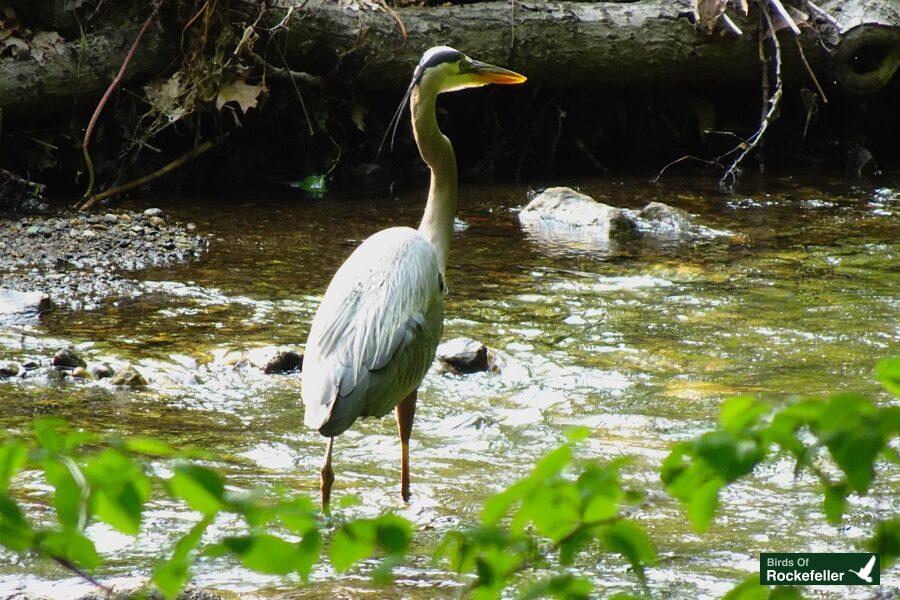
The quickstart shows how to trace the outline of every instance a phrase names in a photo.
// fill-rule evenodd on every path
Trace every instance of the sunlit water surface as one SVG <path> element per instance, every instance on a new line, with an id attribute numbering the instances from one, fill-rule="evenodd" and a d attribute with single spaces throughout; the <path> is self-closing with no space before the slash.
<path id="1" fill-rule="evenodd" d="M 650 491 L 648 504 L 637 516 L 655 540 L 661 559 L 647 574 L 655 597 L 716 598 L 756 568 L 759 551 L 824 551 L 856 549 L 875 523 L 900 509 L 900 467 L 881 468 L 871 497 L 853 500 L 847 524 L 838 528 L 826 524 L 815 485 L 806 478 L 795 479 L 789 461 L 765 467 L 724 494 L 720 516 L 705 536 L 692 533 L 680 508 L 662 491 L 657 470 L 670 444 L 708 429 L 726 397 L 747 392 L 784 402 L 792 393 L 819 394 L 851 389 L 888 401 L 873 380 L 876 359 L 900 351 L 900 200 L 874 186 L 841 182 L 809 184 L 788 179 L 748 185 L 743 194 L 727 197 L 714 194 L 707 182 L 675 181 L 655 187 L 638 180 L 567 182 L 602 201 L 635 208 L 657 199 L 698 214 L 702 224 L 732 232 L 730 236 L 681 245 L 634 243 L 608 249 L 543 244 L 520 231 L 515 211 L 527 201 L 525 186 L 462 187 L 459 216 L 466 224 L 455 236 L 448 276 L 445 337 L 470 336 L 505 354 L 504 372 L 462 377 L 431 372 L 421 386 L 412 445 L 413 501 L 407 508 L 399 501 L 398 444 L 392 419 L 360 421 L 336 442 L 336 498 L 355 493 L 363 500 L 358 513 L 395 510 L 419 525 L 412 556 L 389 588 L 378 588 L 365 577 L 367 567 L 340 578 L 324 566 L 302 591 L 297 581 L 258 576 L 222 560 L 200 564 L 195 583 L 216 589 L 272 595 L 351 596 L 432 598 L 459 594 L 457 578 L 432 564 L 428 556 L 446 529 L 473 523 L 485 497 L 527 473 L 541 454 L 559 444 L 568 425 L 586 425 L 592 431 L 581 458 L 634 457 L 626 472 L 629 483 Z M 272 345 L 302 346 L 319 297 L 337 267 L 359 242 L 382 227 L 416 224 L 422 208 L 421 191 L 399 196 L 314 200 L 282 193 L 223 199 L 136 197 L 130 207 L 160 206 L 175 219 L 195 222 L 212 242 L 202 261 L 170 270 L 137 273 L 144 283 L 140 297 L 114 299 L 95 312 L 52 311 L 35 323 L 0 329 L 3 358 L 46 357 L 70 342 L 88 356 L 145 366 L 155 380 L 145 392 L 114 391 L 101 383 L 49 388 L 27 383 L 0 383 L 3 426 L 16 429 L 37 415 L 58 414 L 89 430 L 158 436 L 177 444 L 193 444 L 236 459 L 219 463 L 232 485 L 243 488 L 283 486 L 316 496 L 323 438 L 303 428 L 299 375 L 264 376 L 257 368 L 227 365 L 226 353 Z M 176 505 L 156 500 L 146 516 L 146 532 L 136 541 L 99 524 L 90 530 L 109 561 L 101 576 L 108 581 L 134 584 L 198 517 Z M 23 591 L 55 597 L 75 597 L 91 588 L 52 565 L 0 554 L 0 595 Z M 635 577 L 618 557 L 601 555 L 578 564 L 603 594 L 637 589 Z M 870 591 L 820 587 L 813 595 L 869 597 Z M 46 491 L 25 482 L 29 498 L 39 505 L 46 501 Z M 881 575 L 887 589 L 900 583 L 896 570 Z M 216 535 L 236 529 L 237 523 L 221 522 Z"/>

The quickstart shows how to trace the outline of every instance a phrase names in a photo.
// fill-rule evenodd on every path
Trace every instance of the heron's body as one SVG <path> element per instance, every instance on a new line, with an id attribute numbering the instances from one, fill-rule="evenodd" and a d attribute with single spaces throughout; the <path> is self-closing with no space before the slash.
<path id="1" fill-rule="evenodd" d="M 322 474 L 322 507 L 327 507 L 333 477 L 331 458 L 334 437 L 347 430 L 359 416 L 381 417 L 396 408 L 402 448 L 401 462 L 402 494 L 405 501 L 409 495 L 408 443 L 415 411 L 416 391 L 432 363 L 443 328 L 443 296 L 446 291 L 446 269 L 457 199 L 457 167 L 452 145 L 437 125 L 435 106 L 439 93 L 496 83 L 520 83 L 526 78 L 510 71 L 475 61 L 449 47 L 428 49 L 416 69 L 406 97 L 410 99 L 413 128 L 420 154 L 431 171 L 431 182 L 424 214 L 418 230 L 400 226 L 375 233 L 354 251 L 336 273 L 313 320 L 304 355 L 302 396 L 305 407 L 305 424 L 329 438 Z M 393 124 L 401 114 L 398 109 Z"/>
<path id="2" fill-rule="evenodd" d="M 303 382 L 303 399 L 306 406 L 305 424 L 329 437 L 341 434 L 360 416 L 382 417 L 392 410 L 406 397 L 416 390 L 432 362 L 443 329 L 443 282 L 438 255 L 431 243 L 416 230 L 404 226 L 377 232 L 356 249 L 336 273 L 314 318 L 304 357 Z"/>

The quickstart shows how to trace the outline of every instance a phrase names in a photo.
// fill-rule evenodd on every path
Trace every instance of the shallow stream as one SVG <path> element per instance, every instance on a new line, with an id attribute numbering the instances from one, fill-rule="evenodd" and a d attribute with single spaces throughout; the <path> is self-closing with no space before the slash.
<path id="1" fill-rule="evenodd" d="M 672 180 L 654 187 L 641 180 L 563 182 L 612 205 L 639 207 L 654 199 L 686 209 L 707 226 L 731 232 L 730 236 L 681 245 L 630 243 L 609 249 L 544 244 L 522 232 L 514 211 L 528 200 L 526 186 L 464 186 L 448 276 L 445 337 L 468 336 L 502 352 L 507 363 L 500 374 L 448 375 L 432 371 L 421 387 L 412 444 L 413 502 L 406 508 L 399 500 L 399 444 L 392 419 L 362 421 L 335 442 L 336 497 L 358 494 L 364 514 L 393 509 L 419 524 L 413 554 L 391 588 L 378 588 L 358 571 L 342 578 L 320 568 L 313 583 L 298 592 L 298 582 L 258 576 L 223 561 L 201 564 L 195 583 L 216 589 L 272 596 L 292 591 L 324 598 L 349 596 L 430 598 L 458 593 L 456 577 L 434 566 L 427 556 L 445 529 L 473 522 L 485 497 L 527 473 L 538 457 L 561 442 L 565 428 L 576 423 L 592 429 L 582 457 L 634 457 L 626 472 L 630 482 L 651 492 L 643 520 L 662 558 L 648 573 L 655 597 L 716 598 L 756 568 L 759 551 L 826 551 L 856 548 L 874 522 L 900 510 L 900 467 L 883 468 L 870 498 L 852 500 L 849 520 L 840 529 L 826 525 L 816 487 L 806 478 L 795 479 L 789 461 L 765 468 L 724 495 L 720 516 L 707 535 L 693 534 L 680 508 L 663 492 L 656 472 L 670 444 L 708 429 L 725 397 L 748 393 L 783 401 L 793 393 L 820 394 L 849 389 L 887 400 L 875 382 L 872 369 L 879 358 L 900 352 L 900 194 L 868 184 L 772 178 L 748 183 L 737 196 L 718 196 L 708 181 Z M 381 228 L 418 222 L 423 192 L 416 190 L 399 196 L 312 200 L 283 193 L 224 199 L 134 197 L 127 208 L 161 207 L 173 219 L 194 222 L 211 243 L 203 259 L 179 267 L 138 272 L 140 296 L 110 299 L 93 311 L 53 310 L 36 321 L 0 327 L 0 359 L 46 358 L 70 342 L 90 358 L 133 362 L 151 375 L 151 386 L 141 392 L 118 391 L 100 383 L 49 386 L 29 381 L 0 382 L 0 426 L 17 429 L 37 415 L 56 414 L 90 430 L 145 434 L 245 459 L 218 464 L 234 485 L 249 488 L 279 484 L 316 496 L 323 438 L 303 428 L 299 374 L 267 376 L 253 366 L 227 360 L 227 354 L 275 344 L 301 348 L 319 297 L 337 267 L 359 241 Z M 156 501 L 147 515 L 147 532 L 136 541 L 98 525 L 91 530 L 101 552 L 112 558 L 102 578 L 126 584 L 143 575 L 195 517 L 174 505 Z M 56 567 L 0 554 L 0 598 L 21 591 L 61 598 L 75 597 L 91 589 Z M 582 567 L 603 594 L 637 589 L 634 577 L 617 557 L 605 556 Z M 887 588 L 900 585 L 897 568 L 881 576 Z M 820 589 L 823 597 L 844 597 L 844 588 Z M 34 488 L 37 502 L 47 491 Z"/>

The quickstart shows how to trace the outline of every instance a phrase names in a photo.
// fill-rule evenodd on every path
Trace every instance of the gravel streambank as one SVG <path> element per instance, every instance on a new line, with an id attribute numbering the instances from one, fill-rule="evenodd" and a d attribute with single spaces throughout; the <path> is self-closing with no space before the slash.
<path id="1" fill-rule="evenodd" d="M 53 304 L 78 309 L 95 308 L 103 298 L 115 295 L 124 295 L 136 288 L 136 282 L 126 279 L 121 273 L 152 267 L 163 267 L 181 263 L 200 256 L 207 246 L 207 240 L 194 232 L 195 225 L 170 222 L 160 209 L 152 208 L 142 212 L 120 212 L 101 214 L 65 214 L 0 221 L 0 287 L 47 294 Z"/>

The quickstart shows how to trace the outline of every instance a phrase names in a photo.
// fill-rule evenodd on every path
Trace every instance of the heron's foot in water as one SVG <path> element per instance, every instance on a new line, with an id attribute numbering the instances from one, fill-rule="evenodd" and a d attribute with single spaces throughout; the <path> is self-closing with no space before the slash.
<path id="1" fill-rule="evenodd" d="M 322 512 L 328 514 L 329 512 L 329 507 L 332 485 L 334 481 L 334 474 L 330 464 L 323 467 L 321 471 L 321 492 Z"/>

